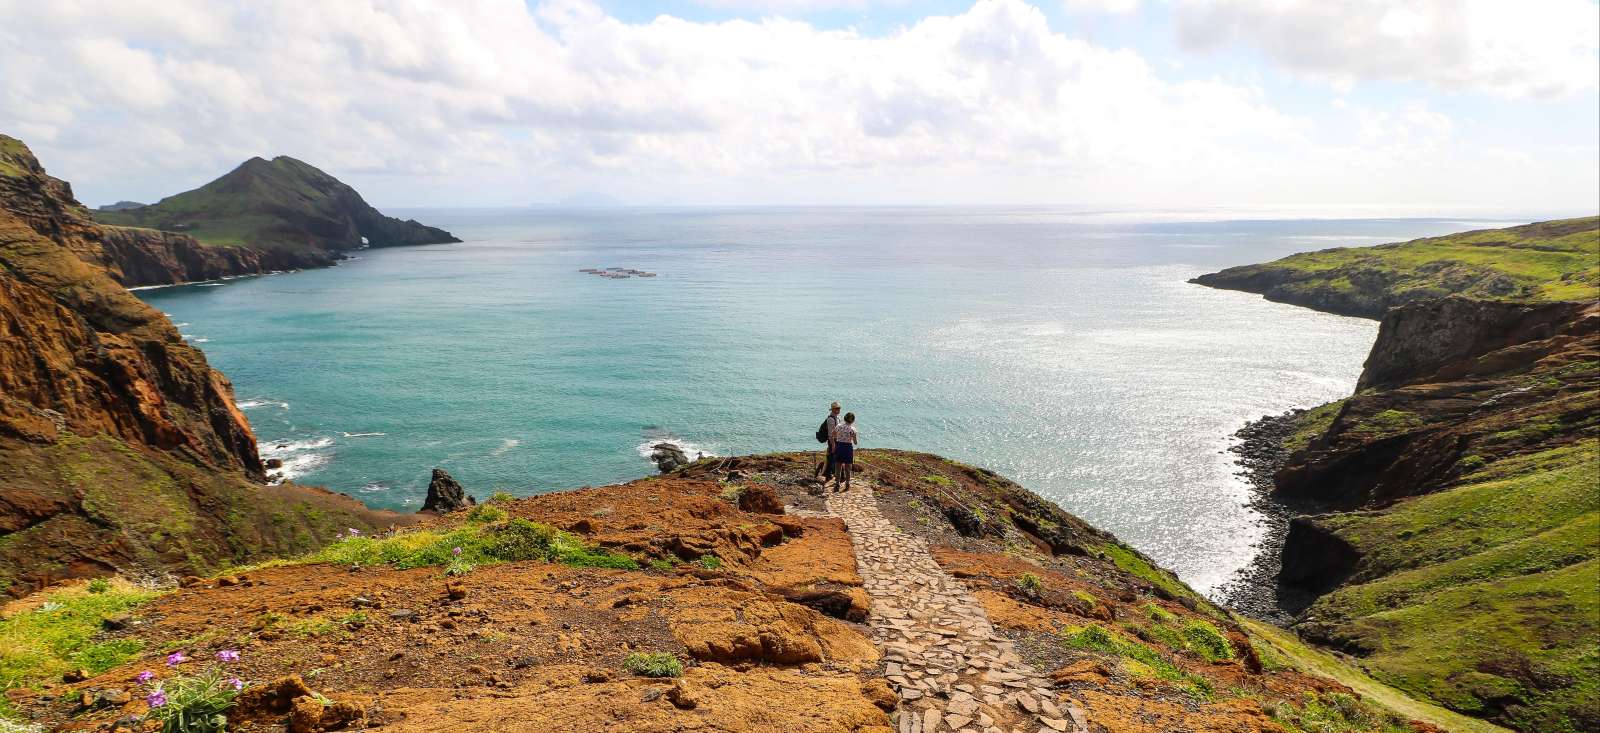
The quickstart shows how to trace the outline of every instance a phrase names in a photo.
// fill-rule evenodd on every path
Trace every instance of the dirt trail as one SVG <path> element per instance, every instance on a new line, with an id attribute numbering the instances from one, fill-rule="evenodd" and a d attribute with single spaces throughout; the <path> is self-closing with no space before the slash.
<path id="1" fill-rule="evenodd" d="M 984 609 L 965 585 L 945 572 L 929 553 L 926 541 L 900 531 L 879 512 L 871 483 L 857 478 L 854 490 L 828 496 L 828 513 L 844 520 L 851 535 L 859 573 L 872 600 L 870 623 L 873 641 L 884 652 L 885 676 L 902 698 L 895 716 L 898 733 L 1088 733 L 1088 723 L 1083 711 L 1073 706 L 1058 708 L 1052 682 L 1022 660 L 1010 641 L 996 632 Z"/>

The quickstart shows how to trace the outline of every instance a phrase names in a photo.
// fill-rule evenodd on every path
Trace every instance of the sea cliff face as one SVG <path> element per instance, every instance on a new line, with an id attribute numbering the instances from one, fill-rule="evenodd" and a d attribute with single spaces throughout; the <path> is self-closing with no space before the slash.
<path id="1" fill-rule="evenodd" d="M 111 276 L 124 286 L 131 287 L 199 282 L 239 276 L 330 266 L 343 259 L 342 255 L 318 251 L 259 250 L 245 247 L 220 247 L 208 246 L 187 235 L 148 229 L 107 225 L 102 227 L 103 262 Z"/>
<path id="2" fill-rule="evenodd" d="M 18 594 L 56 579 L 137 570 L 201 569 L 268 550 L 313 546 L 319 537 L 296 502 L 325 513 L 326 521 L 368 526 L 379 517 L 348 498 L 298 487 L 280 491 L 258 485 L 264 474 L 248 422 L 234 404 L 231 385 L 159 312 L 139 301 L 113 279 L 106 254 L 123 235 L 93 223 L 65 183 L 49 176 L 21 142 L 0 135 L 0 486 L 0 588 Z"/>

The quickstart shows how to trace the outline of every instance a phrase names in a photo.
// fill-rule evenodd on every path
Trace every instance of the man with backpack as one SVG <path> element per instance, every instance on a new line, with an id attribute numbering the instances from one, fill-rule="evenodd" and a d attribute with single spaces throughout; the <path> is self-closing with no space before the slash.
<path id="1" fill-rule="evenodd" d="M 827 444 L 825 462 L 819 466 L 813 478 L 819 478 L 825 486 L 827 480 L 835 478 L 836 469 L 834 433 L 838 424 L 841 407 L 838 402 L 832 402 L 829 414 L 818 429 L 815 436 L 818 442 Z"/>

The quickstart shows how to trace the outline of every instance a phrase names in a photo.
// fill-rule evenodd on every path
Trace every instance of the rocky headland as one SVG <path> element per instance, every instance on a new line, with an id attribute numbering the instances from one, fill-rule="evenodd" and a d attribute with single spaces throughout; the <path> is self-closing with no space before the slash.
<path id="1" fill-rule="evenodd" d="M 126 286 L 161 285 L 333 265 L 353 249 L 459 242 L 451 233 L 415 222 L 387 217 L 371 206 L 354 189 L 313 166 L 285 155 L 269 160 L 254 157 L 223 176 L 195 190 L 176 194 L 151 205 L 103 207 L 90 213 L 111 232 L 102 256 L 113 277 Z"/>
<path id="2" fill-rule="evenodd" d="M 1351 653 L 1374 675 L 1424 699 L 1523 730 L 1576 731 L 1600 727 L 1600 598 L 1594 582 L 1600 575 L 1600 315 L 1593 274 L 1600 265 L 1600 219 L 1585 218 L 1380 247 L 1370 256 L 1337 249 L 1338 258 L 1389 269 L 1383 278 L 1350 278 L 1372 284 L 1329 300 L 1330 275 L 1282 281 L 1305 285 L 1275 290 L 1263 273 L 1282 275 L 1301 254 L 1270 265 L 1234 268 L 1196 282 L 1242 284 L 1241 272 L 1254 279 L 1250 288 L 1326 310 L 1362 313 L 1390 303 L 1354 395 L 1342 401 L 1278 418 L 1248 435 L 1246 455 L 1265 458 L 1275 505 L 1292 508 L 1272 593 L 1302 637 Z M 1458 270 L 1456 262 L 1427 260 L 1443 239 L 1477 248 L 1470 269 L 1478 275 L 1455 282 L 1474 296 L 1487 281 L 1516 283 L 1515 289 L 1496 287 L 1492 297 L 1427 297 L 1406 282 Z M 1546 272 L 1549 282 L 1526 279 L 1529 272 Z M 1518 251 L 1502 263 L 1507 242 Z"/>

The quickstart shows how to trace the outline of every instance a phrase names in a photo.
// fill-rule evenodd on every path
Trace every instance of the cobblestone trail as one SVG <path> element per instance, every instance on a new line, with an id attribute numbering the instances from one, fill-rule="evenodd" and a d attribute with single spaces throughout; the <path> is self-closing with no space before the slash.
<path id="1" fill-rule="evenodd" d="M 895 715 L 898 733 L 1089 733 L 1084 712 L 1074 706 L 1058 707 L 1050 681 L 1020 658 L 1010 641 L 996 632 L 982 607 L 963 584 L 945 572 L 930 555 L 926 541 L 900 531 L 881 514 L 869 483 L 858 478 L 852 491 L 827 497 L 828 513 L 844 520 L 851 534 L 859 572 L 873 603 L 869 620 L 873 639 L 886 659 L 885 677 L 902 697 Z"/>

